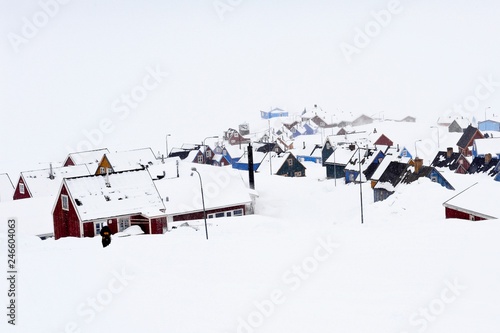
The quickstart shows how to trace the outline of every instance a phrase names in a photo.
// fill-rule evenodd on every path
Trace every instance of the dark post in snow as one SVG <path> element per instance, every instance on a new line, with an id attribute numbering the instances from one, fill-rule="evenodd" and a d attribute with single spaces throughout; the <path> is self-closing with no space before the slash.
<path id="1" fill-rule="evenodd" d="M 248 145 L 248 163 L 249 181 L 249 185 L 251 189 L 255 189 L 254 173 L 253 160 L 253 150 L 250 142 Z"/>

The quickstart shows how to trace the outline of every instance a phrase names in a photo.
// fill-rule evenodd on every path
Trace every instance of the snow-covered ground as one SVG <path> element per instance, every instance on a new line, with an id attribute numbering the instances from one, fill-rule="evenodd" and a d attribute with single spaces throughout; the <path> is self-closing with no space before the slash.
<path id="1" fill-rule="evenodd" d="M 285 178 L 262 173 L 256 174 L 256 188 L 259 194 L 255 215 L 210 220 L 208 242 L 201 223 L 198 228 L 180 227 L 162 235 L 115 235 L 110 246 L 103 249 L 98 238 L 49 240 L 43 241 L 31 236 L 18 235 L 18 303 L 16 328 L 7 324 L 5 305 L 0 326 L 2 332 L 238 332 L 367 332 L 371 333 L 434 332 L 499 332 L 500 267 L 497 263 L 500 252 L 500 223 L 496 220 L 477 222 L 444 219 L 443 203 L 456 193 L 424 179 L 407 186 L 399 186 L 396 193 L 383 202 L 373 203 L 373 193 L 368 183 L 362 186 L 364 202 L 364 225 L 360 220 L 360 185 L 344 185 L 342 180 L 325 180 L 324 170 L 319 164 L 306 163 L 308 177 L 302 178 Z M 1 268 L 6 272 L 6 228 L 3 222 L 0 237 Z M 1 278 L 0 289 L 4 305 L 8 287 L 6 278 Z M 1 218 L 5 220 L 9 212 L 2 211 Z"/>

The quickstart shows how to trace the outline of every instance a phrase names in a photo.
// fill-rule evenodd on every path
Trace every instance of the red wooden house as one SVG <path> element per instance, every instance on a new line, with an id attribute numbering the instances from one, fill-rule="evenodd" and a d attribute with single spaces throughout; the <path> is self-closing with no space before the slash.
<path id="1" fill-rule="evenodd" d="M 467 157 L 472 155 L 472 151 L 471 147 L 473 146 L 475 138 L 476 139 L 480 139 L 484 138 L 484 137 L 480 131 L 476 128 L 471 125 L 469 125 L 464 131 L 463 135 L 461 137 L 457 143 L 457 145 L 459 149 L 459 153 L 460 153 Z"/>
<path id="2" fill-rule="evenodd" d="M 54 227 L 54 239 L 65 237 L 93 237 L 99 234 L 102 227 L 107 224 L 113 233 L 119 232 L 133 225 L 138 225 L 146 234 L 160 234 L 167 230 L 167 220 L 165 212 L 165 207 L 147 169 L 115 173 L 107 175 L 95 175 L 64 179 L 59 191 L 52 211 Z"/>
<path id="3" fill-rule="evenodd" d="M 13 197 L 14 200 L 29 198 L 33 197 L 50 196 L 56 195 L 63 178 L 74 177 L 85 175 L 89 175 L 90 173 L 86 165 L 76 165 L 76 166 L 52 168 L 38 170 L 26 171 L 21 172 L 20 176 L 16 185 Z"/>
<path id="4" fill-rule="evenodd" d="M 241 145 L 250 142 L 250 139 L 247 138 L 240 134 L 237 130 L 231 128 L 226 131 L 224 135 L 224 139 L 231 145 Z"/>
<path id="5" fill-rule="evenodd" d="M 498 204 L 498 197 L 494 194 L 500 192 L 500 183 L 495 181 L 482 181 L 467 188 L 443 203 L 446 218 L 455 218 L 476 221 L 491 219 L 496 219 L 500 218 L 500 208 Z"/>

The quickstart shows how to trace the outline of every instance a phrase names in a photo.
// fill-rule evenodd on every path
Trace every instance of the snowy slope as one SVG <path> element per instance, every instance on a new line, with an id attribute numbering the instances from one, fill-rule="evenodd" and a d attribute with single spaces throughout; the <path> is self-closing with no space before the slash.
<path id="1" fill-rule="evenodd" d="M 42 241 L 26 236 L 19 236 L 18 325 L 16 331 L 2 320 L 1 332 L 348 332 L 497 332 L 500 325 L 498 310 L 500 269 L 498 265 L 500 225 L 496 220 L 473 223 L 459 220 L 445 220 L 442 203 L 455 193 L 425 179 L 398 187 L 396 193 L 384 202 L 373 203 L 370 184 L 363 184 L 364 208 L 364 225 L 360 223 L 359 186 L 324 180 L 324 168 L 307 162 L 308 178 L 286 178 L 256 173 L 256 188 L 259 193 L 255 215 L 210 220 L 208 242 L 202 230 L 179 228 L 162 235 L 142 235 L 114 238 L 110 247 L 102 249 L 99 239 L 67 239 Z M 0 230 L 0 248 L 3 254 L 6 248 L 5 228 Z M 0 286 L 3 296 L 7 287 L 5 279 L 1 279 Z"/>

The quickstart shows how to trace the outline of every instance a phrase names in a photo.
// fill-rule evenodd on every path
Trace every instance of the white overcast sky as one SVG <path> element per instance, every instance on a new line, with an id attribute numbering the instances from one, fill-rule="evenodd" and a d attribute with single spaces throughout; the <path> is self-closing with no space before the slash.
<path id="1" fill-rule="evenodd" d="M 435 121 L 445 110 L 475 94 L 481 77 L 500 82 L 499 58 L 500 4 L 496 1 L 400 1 L 399 10 L 348 63 L 341 50 L 341 42 L 353 45 L 358 30 L 374 26 L 373 12 L 386 11 L 392 1 L 378 0 L 341 1 L 255 0 L 127 1 L 75 0 L 59 5 L 52 18 L 42 13 L 42 2 L 54 10 L 54 0 L 16 1 L 1 0 L 0 17 L 0 105 L 2 117 L 0 124 L 0 167 L 7 168 L 15 162 L 23 166 L 30 162 L 60 161 L 86 139 L 84 132 L 95 133 L 102 121 L 107 122 L 107 132 L 93 149 L 104 146 L 117 150 L 151 146 L 155 152 L 165 152 L 165 134 L 170 133 L 169 148 L 188 142 L 198 142 L 247 120 L 254 128 L 260 126 L 258 111 L 280 106 L 293 113 L 315 104 L 332 113 L 339 109 L 356 114 L 383 114 L 390 117 L 413 115 L 419 120 Z M 169 74 L 128 114 L 113 111 L 120 105 L 122 96 L 140 88 L 149 70 L 156 69 Z M 487 97 L 483 97 L 474 112 L 481 116 L 488 105 L 491 112 L 500 112 L 500 83 Z M 37 21 L 41 26 L 33 37 L 26 25 Z M 17 48 L 12 44 L 13 36 L 26 39 Z M 221 13 L 215 9 L 216 4 L 228 6 L 232 9 Z"/>

